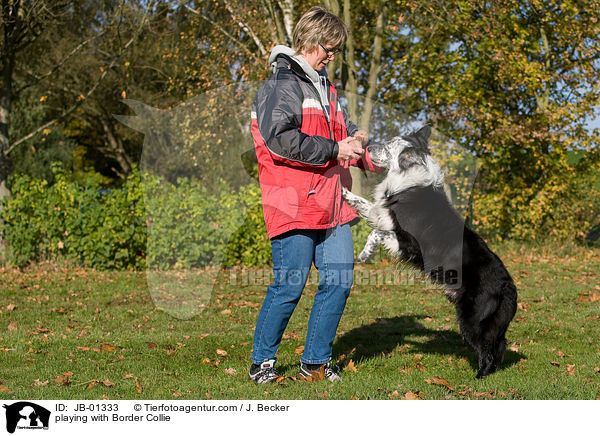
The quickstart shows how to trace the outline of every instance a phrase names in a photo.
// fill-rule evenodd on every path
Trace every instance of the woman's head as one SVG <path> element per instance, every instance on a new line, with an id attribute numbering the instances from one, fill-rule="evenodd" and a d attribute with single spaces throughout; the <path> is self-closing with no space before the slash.
<path id="1" fill-rule="evenodd" d="M 348 35 L 348 31 L 345 25 L 340 18 L 320 7 L 317 6 L 312 8 L 300 18 L 294 30 L 292 48 L 298 53 L 302 55 L 315 70 L 319 71 L 333 58 L 335 53 L 343 48 Z"/>

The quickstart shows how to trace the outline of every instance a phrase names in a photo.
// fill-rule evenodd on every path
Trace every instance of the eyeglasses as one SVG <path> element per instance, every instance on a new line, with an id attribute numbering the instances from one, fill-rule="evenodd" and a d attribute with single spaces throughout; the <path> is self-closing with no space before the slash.
<path id="1" fill-rule="evenodd" d="M 326 48 L 321 44 L 319 42 L 319 45 L 324 51 L 328 57 L 331 57 L 340 52 L 338 51 L 340 50 L 330 50 Z"/>

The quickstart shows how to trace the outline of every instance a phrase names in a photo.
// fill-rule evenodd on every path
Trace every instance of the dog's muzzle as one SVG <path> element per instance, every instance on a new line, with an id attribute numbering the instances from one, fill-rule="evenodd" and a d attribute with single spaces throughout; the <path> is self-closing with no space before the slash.
<path id="1" fill-rule="evenodd" d="M 370 144 L 367 148 L 369 154 L 372 162 L 376 165 L 382 167 L 388 166 L 387 165 L 388 158 L 385 145 L 375 144 Z"/>

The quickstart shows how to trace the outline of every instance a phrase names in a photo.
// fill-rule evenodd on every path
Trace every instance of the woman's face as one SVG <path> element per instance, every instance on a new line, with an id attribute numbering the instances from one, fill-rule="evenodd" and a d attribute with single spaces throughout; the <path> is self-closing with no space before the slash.
<path id="1" fill-rule="evenodd" d="M 311 52 L 302 52 L 301 54 L 303 57 L 316 72 L 320 71 L 327 66 L 328 63 L 334 59 L 335 55 L 333 51 L 334 50 L 332 46 L 328 44 L 323 45 L 319 44 L 315 50 Z"/>

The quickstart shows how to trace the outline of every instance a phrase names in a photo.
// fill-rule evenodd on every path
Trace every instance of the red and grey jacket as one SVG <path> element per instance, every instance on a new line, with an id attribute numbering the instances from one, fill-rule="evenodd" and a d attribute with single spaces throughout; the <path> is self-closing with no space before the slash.
<path id="1" fill-rule="evenodd" d="M 274 75 L 260 88 L 253 104 L 251 129 L 258 161 L 264 215 L 268 236 L 272 238 L 294 229 L 325 229 L 349 222 L 357 217 L 356 211 L 343 201 L 341 193 L 342 186 L 350 189 L 352 182 L 348 165 L 354 165 L 373 171 L 380 170 L 373 166 L 367 151 L 360 160 L 337 162 L 338 142 L 359 129 L 349 121 L 346 113 L 339 103 L 335 87 L 326 78 L 314 77 L 317 73 L 301 57 L 293 56 L 291 49 L 278 46 L 270 57 L 277 62 Z M 320 90 L 315 80 L 323 80 L 327 87 Z"/>

